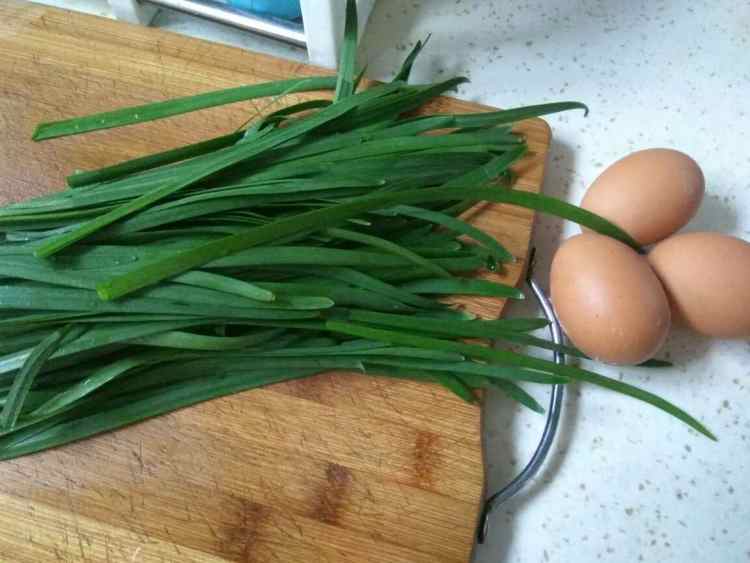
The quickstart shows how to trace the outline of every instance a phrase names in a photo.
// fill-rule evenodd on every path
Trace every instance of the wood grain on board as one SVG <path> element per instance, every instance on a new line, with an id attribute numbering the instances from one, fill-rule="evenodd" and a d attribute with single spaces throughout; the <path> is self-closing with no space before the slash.
<path id="1" fill-rule="evenodd" d="M 436 386 L 340 373 L 332 373 L 211 401 L 86 441 L 17 460 L 0 463 L 0 561 L 16 563 L 54 561 L 179 561 L 443 563 L 469 561 L 483 484 L 479 408 L 462 402 Z M 0 204 L 62 189 L 64 176 L 76 169 L 89 169 L 231 131 L 257 111 L 267 110 L 267 100 L 236 104 L 147 124 L 34 144 L 29 139 L 36 123 L 237 85 L 327 72 L 308 66 L 160 31 L 13 0 L 0 3 Z M 524 264 L 533 220 L 532 212 L 507 206 L 485 205 L 472 211 L 472 222 L 496 237 L 520 259 L 496 277 L 517 284 Z M 550 131 L 542 120 L 528 120 L 517 127 L 527 136 L 533 154 L 517 165 L 520 188 L 539 191 Z M 474 298 L 461 304 L 489 319 L 500 315 L 503 301 Z M 434 111 L 466 112 L 490 109 L 444 97 L 430 107 Z M 286 96 L 287 105 L 320 94 Z"/>

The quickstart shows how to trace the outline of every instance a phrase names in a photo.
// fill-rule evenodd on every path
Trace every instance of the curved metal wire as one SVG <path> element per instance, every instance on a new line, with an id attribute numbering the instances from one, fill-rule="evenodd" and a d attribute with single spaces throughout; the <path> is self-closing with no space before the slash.
<path id="1" fill-rule="evenodd" d="M 545 461 L 555 437 L 560 417 L 564 392 L 564 385 L 558 383 L 552 387 L 547 417 L 541 438 L 533 455 L 525 467 L 514 479 L 501 489 L 489 497 L 484 504 L 477 531 L 477 542 L 482 545 L 487 536 L 489 528 L 489 517 L 492 510 L 507 501 L 521 490 L 537 473 Z M 529 273 L 527 281 L 545 316 L 550 322 L 550 331 L 552 339 L 556 344 L 563 344 L 563 335 L 562 330 L 551 303 L 542 289 Z M 565 355 L 557 351 L 553 353 L 555 363 L 561 364 L 565 362 Z"/>

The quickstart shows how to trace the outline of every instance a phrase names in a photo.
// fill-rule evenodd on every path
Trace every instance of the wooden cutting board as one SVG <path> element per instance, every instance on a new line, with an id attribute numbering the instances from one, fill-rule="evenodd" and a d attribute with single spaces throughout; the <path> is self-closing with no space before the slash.
<path id="1" fill-rule="evenodd" d="M 432 563 L 469 561 L 483 485 L 479 408 L 463 403 L 436 386 L 346 374 L 329 374 L 216 400 L 70 446 L 0 464 L 0 561 L 14 563 L 56 561 L 188 562 L 192 561 Z M 63 177 L 76 168 L 87 169 L 231 131 L 268 102 L 263 100 L 187 115 L 155 123 L 36 144 L 29 140 L 35 123 L 237 85 L 324 72 L 308 66 L 151 29 L 12 0 L 0 3 L 0 202 L 17 201 L 63 187 Z M 501 278 L 516 284 L 527 252 L 533 217 L 530 212 L 503 206 L 484 206 L 475 216 L 474 223 L 491 232 L 520 259 Z M 539 191 L 550 130 L 540 119 L 520 124 L 534 154 L 517 166 L 521 188 Z M 445 98 L 431 109 L 459 112 L 488 109 L 474 104 Z M 489 299 L 466 304 L 487 317 L 498 317 L 504 303 Z M 285 104 L 305 99 L 301 95 L 287 97 Z"/>

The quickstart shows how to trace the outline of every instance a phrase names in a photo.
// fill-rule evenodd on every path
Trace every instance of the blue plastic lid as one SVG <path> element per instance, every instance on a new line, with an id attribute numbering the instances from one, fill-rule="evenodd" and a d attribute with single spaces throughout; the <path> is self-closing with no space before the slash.
<path id="1" fill-rule="evenodd" d="M 229 4 L 236 8 L 260 14 L 267 15 L 290 20 L 301 18 L 301 10 L 299 0 L 229 0 Z"/>

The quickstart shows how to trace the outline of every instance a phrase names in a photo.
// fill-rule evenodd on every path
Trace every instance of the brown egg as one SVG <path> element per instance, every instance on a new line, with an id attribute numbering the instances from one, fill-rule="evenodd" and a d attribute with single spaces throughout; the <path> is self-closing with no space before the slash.
<path id="1" fill-rule="evenodd" d="M 675 320 L 704 335 L 723 338 L 750 338 L 750 243 L 741 239 L 717 233 L 705 232 L 697 232 L 676 235 L 665 240 L 655 246 L 647 258 L 664 286 L 672 306 Z"/>
<path id="2" fill-rule="evenodd" d="M 642 245 L 655 243 L 671 235 L 688 223 L 695 214 L 701 202 L 704 192 L 704 176 L 696 162 L 686 154 L 675 150 L 658 148 L 637 151 L 617 161 L 603 171 L 586 192 L 581 206 L 608 219 L 623 229 Z"/>
<path id="3" fill-rule="evenodd" d="M 592 233 L 585 233 L 569 239 L 559 248 L 554 257 L 551 270 L 551 297 L 560 322 L 571 341 L 587 355 L 605 362 L 617 364 L 637 364 L 651 358 L 664 343 L 670 327 L 670 308 L 664 291 L 644 256 L 640 255 L 626 245 L 611 238 Z"/>

